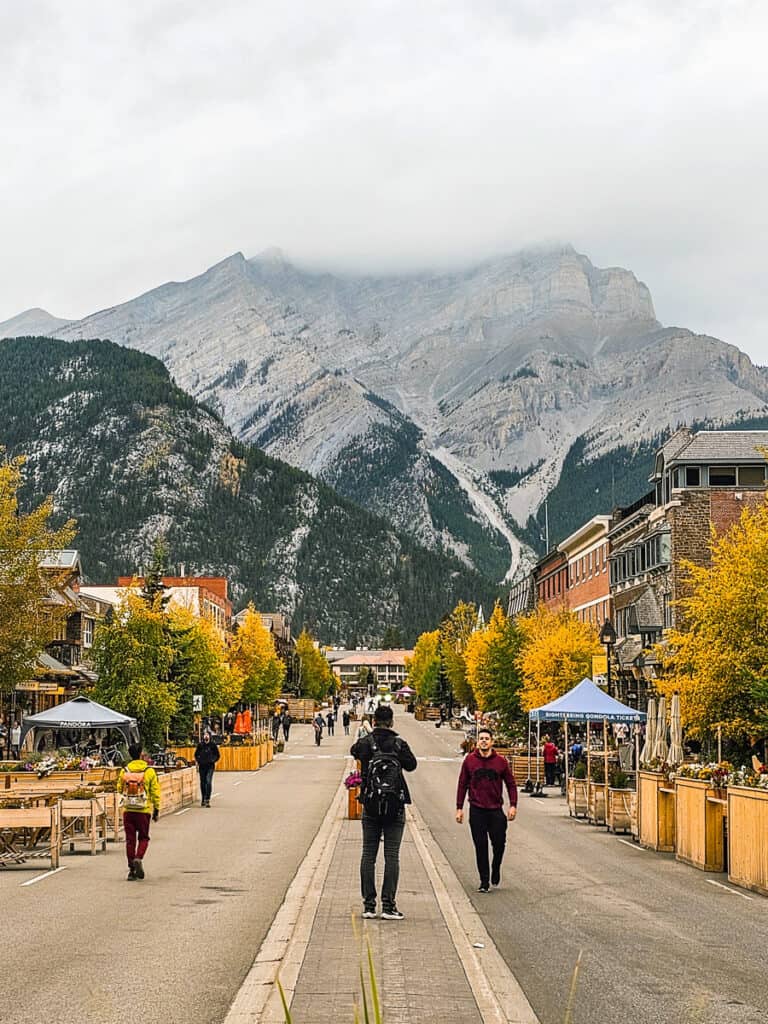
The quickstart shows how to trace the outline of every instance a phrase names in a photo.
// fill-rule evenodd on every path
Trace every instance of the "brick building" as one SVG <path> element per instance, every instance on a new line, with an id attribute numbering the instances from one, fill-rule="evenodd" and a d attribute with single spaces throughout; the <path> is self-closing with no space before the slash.
<path id="1" fill-rule="evenodd" d="M 568 582 L 566 600 L 567 605 L 581 621 L 590 622 L 598 627 L 612 615 L 611 596 L 608 569 L 609 542 L 608 537 L 612 522 L 611 515 L 598 515 L 589 520 L 558 545 L 558 550 L 565 558 Z"/>

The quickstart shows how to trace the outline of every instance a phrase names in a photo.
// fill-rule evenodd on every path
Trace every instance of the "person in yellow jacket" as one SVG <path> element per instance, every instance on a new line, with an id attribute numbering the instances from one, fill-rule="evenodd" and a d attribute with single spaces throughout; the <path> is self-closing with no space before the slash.
<path id="1" fill-rule="evenodd" d="M 130 762 L 121 770 L 117 784 L 117 790 L 122 796 L 123 818 L 126 842 L 126 850 L 129 868 L 128 881 L 144 879 L 145 875 L 143 861 L 150 839 L 150 819 L 157 821 L 160 808 L 160 787 L 156 772 L 142 757 L 142 745 L 137 743 L 129 745 Z"/>

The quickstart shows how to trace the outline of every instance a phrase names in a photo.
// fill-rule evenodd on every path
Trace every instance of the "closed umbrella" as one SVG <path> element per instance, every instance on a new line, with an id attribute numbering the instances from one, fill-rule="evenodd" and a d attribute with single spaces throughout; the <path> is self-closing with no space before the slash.
<path id="1" fill-rule="evenodd" d="M 252 714 L 249 708 L 245 708 L 247 709 L 243 713 L 242 730 L 245 734 L 252 732 Z"/>
<path id="2" fill-rule="evenodd" d="M 663 763 L 668 760 L 669 752 L 667 738 L 666 705 L 666 698 L 662 695 L 659 699 L 657 713 L 656 734 L 654 750 L 654 757 Z"/>
<path id="3" fill-rule="evenodd" d="M 234 729 L 234 734 L 242 734 L 246 731 L 243 726 L 243 716 L 242 712 L 238 712 L 235 720 Z"/>
<path id="4" fill-rule="evenodd" d="M 675 693 L 672 697 L 670 715 L 670 746 L 668 760 L 671 765 L 676 766 L 683 763 L 684 755 L 682 744 L 682 731 L 680 701 L 679 694 Z"/>
<path id="5" fill-rule="evenodd" d="M 649 698 L 647 706 L 647 711 L 645 740 L 640 755 L 640 760 L 641 764 L 649 762 L 654 756 L 653 750 L 655 745 L 656 717 L 656 703 L 654 698 Z"/>

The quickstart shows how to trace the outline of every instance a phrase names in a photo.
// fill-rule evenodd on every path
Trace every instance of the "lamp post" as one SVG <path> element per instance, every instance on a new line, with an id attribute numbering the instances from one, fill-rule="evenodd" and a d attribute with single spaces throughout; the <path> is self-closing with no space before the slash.
<path id="1" fill-rule="evenodd" d="M 606 647 L 607 675 L 607 691 L 609 695 L 613 697 L 611 681 L 611 648 L 615 645 L 617 638 L 616 632 L 610 620 L 607 617 L 599 633 L 599 642 Z"/>

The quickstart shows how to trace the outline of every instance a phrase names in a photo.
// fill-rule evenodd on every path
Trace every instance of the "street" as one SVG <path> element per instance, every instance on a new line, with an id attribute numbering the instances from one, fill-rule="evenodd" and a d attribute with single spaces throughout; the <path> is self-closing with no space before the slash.
<path id="1" fill-rule="evenodd" d="M 211 810 L 194 807 L 154 824 L 144 883 L 126 884 L 123 851 L 111 844 L 106 856 L 64 855 L 64 869 L 29 886 L 21 883 L 46 874 L 45 867 L 0 870 L 5 937 L 0 975 L 5 993 L 0 1022 L 122 1022 L 133 1008 L 146 1023 L 193 1019 L 201 1024 L 223 1021 L 335 796 L 348 763 L 344 757 L 352 738 L 337 734 L 315 749 L 308 726 L 295 726 L 286 752 L 259 773 L 217 773 Z M 409 780 L 415 805 L 542 1024 L 563 1024 L 576 959 L 582 957 L 571 1021 L 580 1024 L 629 1019 L 644 1024 L 678 1021 L 700 1024 L 755 1024 L 768 1013 L 768 983 L 764 968 L 768 905 L 762 897 L 729 886 L 725 876 L 707 875 L 568 817 L 560 794 L 539 801 L 520 794 L 518 821 L 510 825 L 501 890 L 478 895 L 470 830 L 454 823 L 459 734 L 416 721 L 398 709 L 395 723 L 422 761 Z M 410 832 L 404 844 L 400 905 L 407 920 L 390 925 L 374 921 L 371 931 L 384 985 L 385 1021 L 409 1020 L 403 1006 L 416 1004 L 406 990 L 386 1012 L 399 989 L 393 964 L 413 963 L 415 928 L 442 929 L 446 934 L 421 954 L 419 986 L 437 992 L 465 977 L 459 965 L 439 955 L 439 943 L 451 941 L 434 910 L 434 898 Z M 320 903 L 296 993 L 297 1023 L 329 1019 L 322 1006 L 335 993 L 306 988 L 314 970 L 326 973 L 326 990 L 336 986 L 329 966 L 352 953 L 335 936 L 351 934 L 348 910 L 359 910 L 357 822 L 346 822 L 327 881 L 329 900 Z M 467 993 L 456 988 L 453 1005 L 467 1007 L 455 1020 L 478 1020 Z"/>

